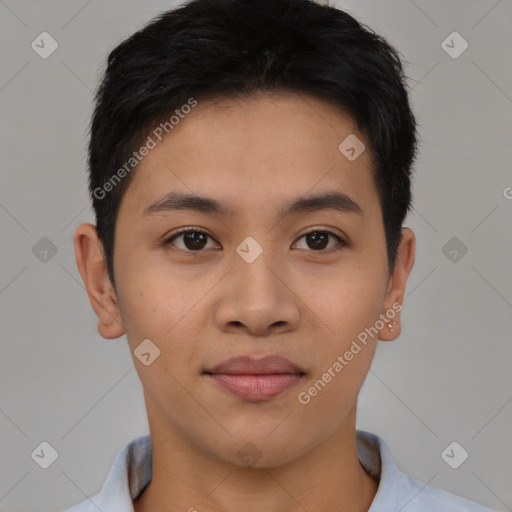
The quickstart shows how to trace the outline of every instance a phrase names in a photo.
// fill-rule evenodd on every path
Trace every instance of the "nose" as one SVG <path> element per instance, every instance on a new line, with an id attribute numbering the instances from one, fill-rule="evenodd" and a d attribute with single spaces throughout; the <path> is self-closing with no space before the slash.
<path id="1" fill-rule="evenodd" d="M 222 288 L 218 290 L 219 296 L 214 314 L 216 323 L 219 329 L 228 332 L 244 332 L 249 335 L 261 337 L 291 331 L 298 328 L 301 315 L 300 305 L 302 301 L 294 291 L 289 273 L 270 256 L 266 257 L 265 252 L 250 264 L 240 258 L 234 262 L 234 266 L 222 283 Z"/>

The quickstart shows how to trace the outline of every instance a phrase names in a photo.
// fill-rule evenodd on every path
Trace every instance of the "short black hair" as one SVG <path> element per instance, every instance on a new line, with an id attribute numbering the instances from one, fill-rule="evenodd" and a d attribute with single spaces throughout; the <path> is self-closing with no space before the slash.
<path id="1" fill-rule="evenodd" d="M 342 108 L 354 119 L 371 155 L 372 173 L 378 192 L 384 222 L 389 272 L 394 268 L 403 222 L 412 203 L 411 170 L 417 151 L 417 124 L 409 103 L 406 79 L 399 53 L 381 36 L 340 9 L 310 0 L 191 0 L 169 11 L 161 13 L 110 52 L 106 69 L 96 95 L 94 113 L 91 120 L 88 159 L 90 175 L 89 187 L 96 216 L 97 233 L 102 243 L 110 280 L 115 288 L 113 261 L 116 218 L 122 198 L 137 163 L 133 153 L 143 145 L 156 126 L 172 129 L 171 115 L 202 100 L 274 92 L 291 92 L 310 95 Z"/>

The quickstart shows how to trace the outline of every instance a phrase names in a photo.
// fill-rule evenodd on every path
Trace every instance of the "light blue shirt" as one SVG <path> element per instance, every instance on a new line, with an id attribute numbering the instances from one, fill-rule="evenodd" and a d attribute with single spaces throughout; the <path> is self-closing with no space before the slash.
<path id="1" fill-rule="evenodd" d="M 357 430 L 356 442 L 360 462 L 367 472 L 379 480 L 378 490 L 368 512 L 496 512 L 488 508 L 435 487 L 426 485 L 403 474 L 398 468 L 386 443 L 379 437 L 368 432 Z M 133 501 L 144 489 L 152 479 L 152 462 L 151 439 L 148 434 L 133 440 L 118 453 L 100 492 L 92 497 L 63 512 L 133 512 Z"/>

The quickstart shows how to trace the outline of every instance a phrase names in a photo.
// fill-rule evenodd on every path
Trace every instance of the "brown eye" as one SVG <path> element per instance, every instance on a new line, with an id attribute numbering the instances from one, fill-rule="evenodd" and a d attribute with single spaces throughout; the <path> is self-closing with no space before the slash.
<path id="1" fill-rule="evenodd" d="M 213 248 L 208 246 L 208 242 L 213 239 L 210 235 L 203 231 L 196 229 L 187 229 L 174 234 L 163 243 L 166 245 L 172 245 L 185 252 L 202 252 L 204 249 Z M 342 239 L 337 235 L 329 231 L 325 231 L 315 230 L 303 235 L 300 240 L 305 239 L 306 243 L 306 247 L 300 247 L 298 248 L 311 250 L 314 252 L 332 252 L 346 245 Z"/>
<path id="2" fill-rule="evenodd" d="M 317 252 L 322 251 L 328 252 L 346 244 L 344 242 L 338 235 L 328 231 L 322 231 L 318 230 L 316 231 L 312 231 L 302 236 L 301 239 L 305 238 L 307 247 L 298 247 L 303 248 L 310 249 Z M 335 240 L 337 243 L 328 248 L 327 247 L 329 244 L 330 238 Z"/>
<path id="3" fill-rule="evenodd" d="M 176 246 L 180 249 L 190 252 L 197 252 L 205 249 L 208 243 L 208 239 L 211 238 L 208 234 L 202 231 L 197 230 L 189 229 L 177 233 L 173 235 L 165 241 L 165 244 L 171 244 Z M 182 241 L 181 246 L 173 241 L 181 238 Z"/>
<path id="4" fill-rule="evenodd" d="M 307 243 L 310 248 L 322 250 L 325 249 L 328 244 L 329 240 L 329 235 L 325 233 L 314 232 L 307 235 L 306 236 Z"/>

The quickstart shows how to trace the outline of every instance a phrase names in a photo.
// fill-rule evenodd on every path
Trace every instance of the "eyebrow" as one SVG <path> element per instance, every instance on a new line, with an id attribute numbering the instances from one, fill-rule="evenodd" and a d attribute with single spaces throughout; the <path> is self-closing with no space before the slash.
<path id="1" fill-rule="evenodd" d="M 207 214 L 214 214 L 226 217 L 233 217 L 238 213 L 226 203 L 212 198 L 184 193 L 176 191 L 172 191 L 154 202 L 144 210 L 143 216 L 180 210 L 191 210 Z M 327 210 L 334 210 L 346 213 L 355 214 L 364 217 L 363 210 L 354 200 L 344 193 L 331 191 L 324 193 L 310 195 L 301 197 L 285 205 L 278 213 L 280 219 L 288 215 L 314 211 Z"/>

